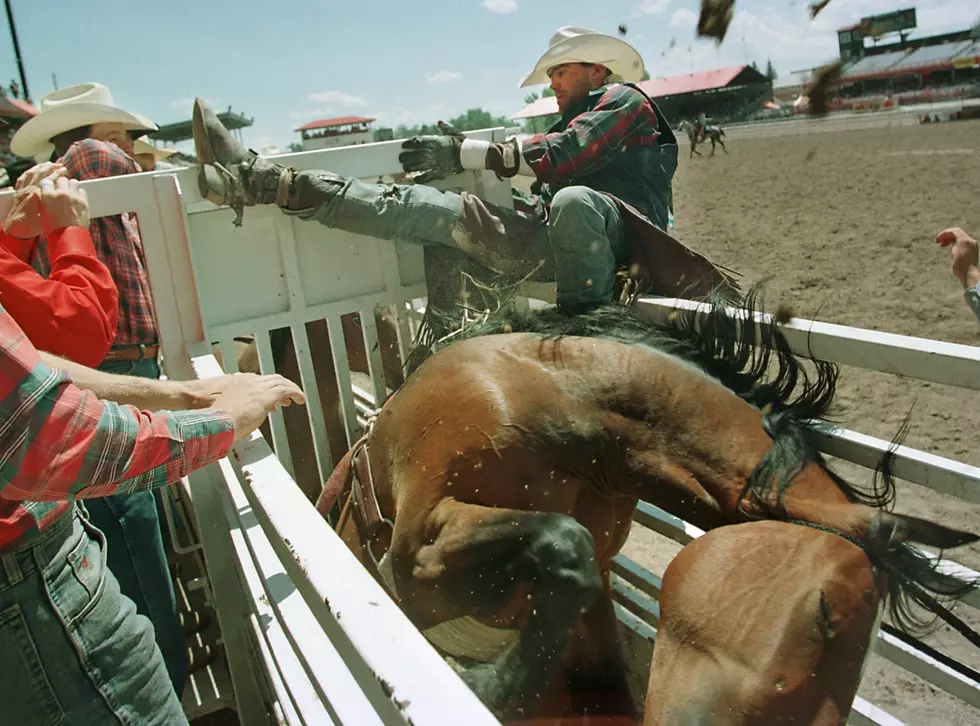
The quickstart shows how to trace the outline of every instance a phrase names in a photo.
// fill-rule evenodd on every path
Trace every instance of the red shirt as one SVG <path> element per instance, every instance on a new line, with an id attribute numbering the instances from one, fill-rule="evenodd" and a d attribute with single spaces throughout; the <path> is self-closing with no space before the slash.
<path id="1" fill-rule="evenodd" d="M 149 346 L 158 342 L 155 313 L 148 280 L 142 243 L 135 216 L 129 213 L 91 219 L 90 232 L 94 246 L 99 257 L 109 268 L 118 291 L 118 326 L 113 345 L 117 346 L 145 344 Z M 66 166 L 68 177 L 80 181 L 118 176 L 142 171 L 138 164 L 112 143 L 89 139 L 74 143 L 58 162 Z M 47 276 L 51 265 L 48 246 L 43 238 L 38 243 L 33 264 L 41 274 Z"/>
<path id="2" fill-rule="evenodd" d="M 10 316 L 0 306 L 0 550 L 16 544 L 23 536 L 46 528 L 73 505 L 72 499 L 146 490 L 164 486 L 226 455 L 234 441 L 234 422 L 227 413 L 212 408 L 196 410 L 151 412 L 102 400 L 72 384 L 68 374 L 48 367 Z"/>
<path id="3" fill-rule="evenodd" d="M 0 230 L 0 302 L 36 348 L 94 368 L 103 361 L 113 342 L 118 324 L 118 294 L 109 269 L 98 259 L 88 228 L 70 227 L 54 231 L 48 240 L 51 263 L 50 277 L 46 280 L 27 264 L 35 240 L 18 240 Z"/>

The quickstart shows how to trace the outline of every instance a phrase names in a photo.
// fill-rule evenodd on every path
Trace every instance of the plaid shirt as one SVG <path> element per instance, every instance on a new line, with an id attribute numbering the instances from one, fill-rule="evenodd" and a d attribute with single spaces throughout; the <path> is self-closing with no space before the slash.
<path id="1" fill-rule="evenodd" d="M 66 373 L 48 367 L 10 316 L 0 306 L 0 549 L 8 548 L 30 533 L 45 529 L 72 505 L 71 500 L 156 488 L 174 482 L 191 471 L 226 456 L 234 440 L 234 423 L 228 414 L 211 409 L 153 413 L 103 400 L 74 386 Z"/>
<path id="2" fill-rule="evenodd" d="M 155 314 L 147 275 L 143 248 L 135 217 L 129 213 L 90 220 L 90 231 L 97 254 L 109 269 L 118 291 L 119 305 L 118 327 L 113 346 L 143 344 L 150 345 L 158 342 Z M 81 181 L 141 172 L 139 165 L 114 144 L 86 138 L 72 145 L 58 163 L 65 165 L 69 177 Z M 38 242 L 33 263 L 36 270 L 46 277 L 50 274 L 51 265 L 47 242 L 43 238 Z"/>
<path id="3" fill-rule="evenodd" d="M 642 166 L 647 157 L 630 152 L 639 147 L 658 148 L 661 136 L 657 115 L 652 104 L 644 94 L 630 85 L 612 84 L 592 93 L 565 111 L 561 119 L 547 133 L 534 135 L 522 142 L 522 159 L 535 173 L 540 191 L 538 196 L 514 195 L 514 205 L 518 210 L 543 216 L 555 193 L 564 186 L 581 185 L 617 195 L 646 213 L 647 204 L 635 195 L 627 195 L 623 191 L 632 186 L 642 186 L 644 182 Z"/>

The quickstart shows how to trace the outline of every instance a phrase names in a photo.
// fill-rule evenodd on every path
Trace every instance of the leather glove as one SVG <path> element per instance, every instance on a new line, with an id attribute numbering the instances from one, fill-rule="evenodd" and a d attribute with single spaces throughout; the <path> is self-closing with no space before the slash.
<path id="1" fill-rule="evenodd" d="M 438 126 L 442 136 L 433 135 L 415 136 L 408 139 L 401 145 L 403 149 L 398 158 L 405 172 L 425 172 L 414 180 L 419 183 L 425 183 L 459 173 L 464 170 L 460 162 L 460 148 L 465 137 L 451 126 L 439 120 Z"/>

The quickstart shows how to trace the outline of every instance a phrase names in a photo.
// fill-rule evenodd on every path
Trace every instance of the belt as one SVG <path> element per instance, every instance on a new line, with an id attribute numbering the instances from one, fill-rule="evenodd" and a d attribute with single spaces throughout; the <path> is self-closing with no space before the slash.
<path id="1" fill-rule="evenodd" d="M 139 345 L 123 346 L 112 348 L 104 358 L 105 361 L 138 361 L 155 359 L 158 353 L 159 345 L 155 344 L 150 345 L 140 344 Z"/>

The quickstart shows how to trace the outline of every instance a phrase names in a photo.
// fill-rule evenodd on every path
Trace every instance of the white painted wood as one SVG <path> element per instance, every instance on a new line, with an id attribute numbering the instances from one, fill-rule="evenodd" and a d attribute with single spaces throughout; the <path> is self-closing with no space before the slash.
<path id="1" fill-rule="evenodd" d="M 361 335 L 364 342 L 369 368 L 369 374 L 372 383 L 375 400 L 383 402 L 387 397 L 387 388 L 384 376 L 383 364 L 375 312 L 373 309 L 363 308 L 359 312 Z"/>
<path id="2" fill-rule="evenodd" d="M 344 336 L 341 322 L 339 318 L 329 317 L 327 321 L 329 337 L 331 342 L 331 351 L 340 393 L 340 399 L 343 419 L 345 423 L 345 431 L 347 438 L 347 448 L 353 446 L 359 436 L 359 429 L 356 419 L 356 409 L 354 405 L 351 387 L 351 379 L 347 354 L 344 342 Z"/>
<path id="3" fill-rule="evenodd" d="M 980 684 L 977 680 L 957 671 L 922 650 L 882 629 L 874 643 L 874 650 L 889 660 L 946 692 L 980 709 Z"/>
<path id="4" fill-rule="evenodd" d="M 251 557 L 256 567 L 248 583 L 256 614 L 261 618 L 272 654 L 285 677 L 290 697 L 301 714 L 305 723 L 316 724 L 325 722 L 373 725 L 380 725 L 382 721 L 348 669 L 295 586 L 252 513 L 250 504 L 227 458 L 219 464 L 230 496 L 226 504 L 229 519 L 237 523 L 247 551 L 240 553 L 240 557 Z"/>
<path id="5" fill-rule="evenodd" d="M 867 701 L 861 697 L 856 696 L 852 705 L 852 710 L 847 722 L 851 726 L 903 726 L 904 722 L 892 716 L 882 709 Z"/>
<path id="6" fill-rule="evenodd" d="M 276 453 L 285 468 L 292 478 L 294 472 L 290 447 L 282 413 L 279 409 L 271 413 L 268 418 L 271 433 Z M 260 366 L 260 371 L 264 374 L 270 374 L 275 372 L 275 364 L 272 351 L 269 332 L 261 330 L 256 332 L 255 337 L 256 348 Z"/>
<path id="7" fill-rule="evenodd" d="M 317 377 L 311 355 L 311 348 L 305 324 L 295 324 L 290 328 L 300 374 L 302 387 L 307 399 L 305 408 L 310 424 L 313 443 L 321 482 L 326 481 L 333 468 L 333 463 L 325 421 L 323 406 L 319 394 Z"/>
<path id="8" fill-rule="evenodd" d="M 980 468 L 903 445 L 896 447 L 892 467 L 893 476 L 969 502 L 980 503 Z M 889 441 L 832 425 L 817 423 L 816 442 L 819 449 L 825 453 L 863 466 L 873 470 L 890 447 Z"/>
<path id="9" fill-rule="evenodd" d="M 234 693 L 235 705 L 242 726 L 267 726 L 262 699 L 262 692 L 255 670 L 261 666 L 248 657 L 250 652 L 246 621 L 250 612 L 244 593 L 245 586 L 235 552 L 231 531 L 227 526 L 213 526 L 224 521 L 223 508 L 219 492 L 220 476 L 212 476 L 213 466 L 191 473 L 188 477 L 190 495 L 192 499 L 196 526 L 205 553 L 211 587 L 211 599 L 221 632 Z"/>
<path id="10" fill-rule="evenodd" d="M 976 347 L 800 319 L 794 319 L 780 327 L 794 353 L 856 367 L 980 391 L 980 348 Z M 672 298 L 643 298 L 637 302 L 635 309 L 656 319 L 664 320 L 674 308 L 706 312 L 709 306 L 691 301 Z M 772 325 L 772 315 L 758 312 L 753 318 L 757 324 Z M 739 317 L 744 318 L 737 310 L 729 309 Z"/>

